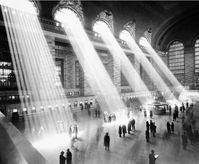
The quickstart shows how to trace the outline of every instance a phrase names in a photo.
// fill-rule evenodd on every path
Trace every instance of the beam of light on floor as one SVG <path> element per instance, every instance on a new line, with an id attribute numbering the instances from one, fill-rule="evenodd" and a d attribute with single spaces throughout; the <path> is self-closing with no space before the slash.
<path id="1" fill-rule="evenodd" d="M 178 102 L 173 94 L 165 83 L 156 71 L 152 65 L 148 60 L 145 55 L 139 47 L 135 41 L 131 36 L 128 31 L 124 30 L 123 31 L 123 35 L 122 39 L 124 40 L 135 55 L 135 56 L 140 63 L 141 63 L 144 69 L 151 79 L 156 86 L 159 91 L 163 92 L 166 100 L 171 99 L 175 102 L 173 103 L 178 103 Z"/>
<path id="2" fill-rule="evenodd" d="M 170 81 L 173 86 L 171 86 L 175 89 L 173 90 L 176 90 L 179 95 L 184 91 L 184 88 L 179 82 L 173 74 L 168 68 L 166 65 L 159 56 L 148 42 L 146 38 L 142 37 L 141 36 L 139 43 L 142 47 L 143 46 L 150 55 L 150 57 L 152 57 L 155 62 L 162 71 L 163 74 L 164 72 L 165 77 Z"/>
<path id="3" fill-rule="evenodd" d="M 101 21 L 97 21 L 94 25 L 93 30 L 98 33 L 102 35 L 102 39 L 103 39 L 107 46 L 107 47 L 111 53 L 111 54 L 115 60 L 116 61 L 121 65 L 121 71 L 127 80 L 129 84 L 134 91 L 135 92 L 144 92 L 149 95 L 148 97 L 149 101 L 152 101 L 152 97 L 146 86 L 137 72 L 122 49 L 114 37 L 112 33 L 108 27 L 107 24 Z M 143 100 L 140 99 L 141 102 L 144 103 Z"/>
<path id="4" fill-rule="evenodd" d="M 36 14 L 36 10 L 34 7 L 32 1 L 31 3 L 27 0 L 19 0 L 17 5 L 12 4 L 16 4 L 15 0 L 0 0 L 1 7 L 11 54 L 12 61 L 16 76 L 18 86 L 22 109 L 25 120 L 25 133 L 31 137 L 33 136 L 37 137 L 43 135 L 45 136 L 51 133 L 55 134 L 61 131 L 67 131 L 69 126 L 74 123 L 70 109 L 68 107 L 69 104 L 57 73 L 56 68 L 52 54 L 51 54 L 40 24 Z M 18 4 L 22 4 L 20 7 Z"/>
<path id="5" fill-rule="evenodd" d="M 72 45 L 74 51 L 83 69 L 88 82 L 93 92 L 96 96 L 98 100 L 102 110 L 110 112 L 121 112 L 126 109 L 126 108 L 121 99 L 116 88 L 110 78 L 97 53 L 87 35 L 79 19 L 76 14 L 72 11 L 66 8 L 56 12 L 55 15 L 55 19 L 62 23 L 64 26 L 65 31 Z"/>

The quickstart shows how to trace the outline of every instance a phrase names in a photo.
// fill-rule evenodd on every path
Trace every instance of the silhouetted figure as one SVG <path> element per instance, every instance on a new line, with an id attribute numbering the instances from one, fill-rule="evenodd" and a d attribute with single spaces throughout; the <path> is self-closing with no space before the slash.
<path id="1" fill-rule="evenodd" d="M 150 125 L 148 121 L 146 121 L 146 130 L 148 130 L 149 132 Z"/>
<path id="2" fill-rule="evenodd" d="M 98 115 L 98 111 L 99 110 L 95 109 L 95 116 L 97 119 Z"/>
<path id="3" fill-rule="evenodd" d="M 150 110 L 150 118 L 154 117 L 153 116 L 153 112 L 154 111 Z"/>
<path id="4" fill-rule="evenodd" d="M 147 117 L 147 113 L 145 108 L 144 111 L 144 117 Z"/>
<path id="5" fill-rule="evenodd" d="M 174 123 L 172 121 L 171 126 L 171 132 L 174 133 Z"/>
<path id="6" fill-rule="evenodd" d="M 155 137 L 156 131 L 156 126 L 154 121 L 153 126 L 153 132 L 152 130 L 153 137 Z"/>
<path id="7" fill-rule="evenodd" d="M 155 164 L 156 159 L 155 155 L 154 150 L 151 150 L 151 153 L 149 155 L 149 164 Z"/>
<path id="8" fill-rule="evenodd" d="M 176 112 L 174 110 L 173 117 L 173 121 L 176 121 Z"/>
<path id="9" fill-rule="evenodd" d="M 129 121 L 128 124 L 128 129 L 127 127 L 128 131 L 128 134 L 130 134 L 131 128 L 131 121 Z"/>
<path id="10" fill-rule="evenodd" d="M 112 118 L 110 114 L 108 117 L 109 122 L 111 122 Z"/>
<path id="11" fill-rule="evenodd" d="M 100 118 L 100 113 L 101 113 L 99 108 L 97 111 L 98 118 Z"/>
<path id="12" fill-rule="evenodd" d="M 110 138 L 107 132 L 106 135 L 104 137 L 104 142 L 105 150 L 108 150 L 109 152 L 110 142 Z"/>
<path id="13" fill-rule="evenodd" d="M 126 132 L 127 134 L 126 125 L 123 125 L 122 128 L 123 137 L 125 137 Z"/>
<path id="14" fill-rule="evenodd" d="M 66 157 L 65 159 L 64 154 L 64 152 L 62 151 L 59 156 L 59 158 L 60 164 L 65 164 Z"/>
<path id="15" fill-rule="evenodd" d="M 171 108 L 170 104 L 168 108 L 169 110 L 169 115 L 171 115 Z"/>
<path id="16" fill-rule="evenodd" d="M 132 122 L 132 130 L 135 131 L 135 119 L 133 119 Z"/>
<path id="17" fill-rule="evenodd" d="M 171 123 L 167 122 L 167 131 L 169 135 L 171 133 L 170 124 Z"/>
<path id="18" fill-rule="evenodd" d="M 146 130 L 145 133 L 146 140 L 148 143 L 150 138 L 149 131 L 149 130 Z"/>
<path id="19" fill-rule="evenodd" d="M 68 150 L 67 148 L 66 157 L 67 164 L 72 164 L 72 154 L 69 149 Z"/>
<path id="20" fill-rule="evenodd" d="M 122 131 L 122 127 L 123 126 L 119 125 L 119 131 L 118 129 L 119 137 L 121 137 Z"/>
<path id="21" fill-rule="evenodd" d="M 189 106 L 188 100 L 186 103 L 186 108 L 190 107 Z"/>
<path id="22" fill-rule="evenodd" d="M 150 131 L 152 134 L 153 130 L 153 123 L 151 119 L 150 121 Z"/>
<path id="23" fill-rule="evenodd" d="M 175 109 L 174 112 L 177 119 L 178 117 L 178 107 L 179 106 L 175 105 Z"/>
<path id="24" fill-rule="evenodd" d="M 80 103 L 80 109 L 83 110 L 83 105 L 84 104 Z"/>

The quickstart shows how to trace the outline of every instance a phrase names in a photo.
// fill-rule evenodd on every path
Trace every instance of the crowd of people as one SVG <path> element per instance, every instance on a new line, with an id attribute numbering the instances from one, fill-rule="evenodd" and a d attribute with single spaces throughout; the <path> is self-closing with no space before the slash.
<path id="1" fill-rule="evenodd" d="M 197 130 L 193 129 L 193 127 L 190 119 L 184 119 L 189 117 L 192 118 L 193 113 L 190 109 L 194 106 L 193 105 L 189 105 L 188 101 L 185 106 L 183 102 L 179 108 L 176 104 L 174 108 L 173 108 L 169 105 L 167 109 L 169 115 L 169 119 L 166 123 L 165 130 L 167 136 L 169 136 L 176 133 L 174 133 L 175 129 L 175 124 L 177 125 L 178 123 L 178 126 L 176 126 L 176 131 L 181 131 L 181 129 L 179 129 L 179 121 L 181 118 L 182 125 L 182 131 L 181 136 L 182 147 L 185 151 L 186 150 L 188 143 L 189 139 L 191 144 L 193 144 L 198 140 L 199 136 L 199 134 Z M 151 137 L 155 138 L 156 136 L 157 127 L 155 122 L 155 118 L 153 118 L 153 114 L 151 110 L 150 115 L 150 121 L 146 120 L 146 127 L 145 134 L 146 142 L 150 144 L 150 139 Z M 130 134 L 135 131 L 135 120 L 132 116 L 130 119 L 130 115 L 128 112 L 127 118 L 128 116 L 129 120 L 128 124 L 123 124 L 119 125 L 118 130 L 119 137 L 125 137 L 127 133 Z M 71 162 L 72 160 L 72 154 L 68 148 L 66 155 L 65 157 L 63 150 L 60 155 L 60 163 L 67 160 L 67 164 Z M 110 151 L 110 136 L 108 132 L 106 132 L 104 136 L 104 140 L 103 144 L 105 149 L 105 151 Z M 155 162 L 158 156 L 153 149 L 151 152 L 148 157 L 149 159 L 149 164 L 155 164 Z M 103 117 L 105 122 L 111 122 L 116 120 L 116 119 L 115 115 L 111 114 L 104 114 Z M 97 108 L 93 110 L 95 111 L 93 116 L 97 118 L 100 118 L 100 113 L 99 109 L 101 108 Z M 172 120 L 171 119 L 170 115 L 173 115 Z M 147 119 L 147 117 L 144 118 Z"/>
<path id="2" fill-rule="evenodd" d="M 146 129 L 145 133 L 146 141 L 149 142 L 150 142 L 150 132 L 152 137 L 153 137 L 157 136 L 155 135 L 156 133 L 156 125 L 154 121 L 153 123 L 151 119 L 149 124 L 148 120 L 147 122 L 146 120 Z"/>

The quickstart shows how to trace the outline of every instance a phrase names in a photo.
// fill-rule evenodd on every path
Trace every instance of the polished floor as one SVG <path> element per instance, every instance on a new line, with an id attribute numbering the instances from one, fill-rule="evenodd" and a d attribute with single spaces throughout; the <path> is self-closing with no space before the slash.
<path id="1" fill-rule="evenodd" d="M 78 111 L 78 124 L 80 132 L 79 138 L 76 140 L 74 142 L 72 150 L 73 158 L 73 164 L 148 164 L 148 155 L 153 148 L 155 153 L 159 155 L 158 159 L 156 160 L 156 164 L 199 164 L 199 142 L 192 145 L 189 140 L 187 150 L 183 150 L 182 145 L 181 137 L 182 131 L 182 119 L 178 118 L 176 122 L 174 122 L 175 126 L 175 133 L 168 138 L 164 135 L 166 128 L 166 121 L 172 121 L 172 116 L 167 115 L 163 116 L 159 116 L 155 115 L 151 120 L 156 123 L 157 129 L 157 133 L 155 138 L 151 136 L 150 139 L 150 143 L 147 143 L 145 139 L 145 121 L 150 120 L 149 116 L 146 119 L 141 111 L 134 112 L 134 117 L 136 121 L 136 131 L 131 134 L 127 134 L 125 138 L 119 138 L 118 133 L 118 125 L 113 123 L 109 123 L 103 124 L 102 119 L 97 119 L 93 117 L 89 117 L 86 111 Z M 59 163 L 59 154 L 62 150 L 66 152 L 66 149 L 72 147 L 70 146 L 67 139 L 60 145 L 51 147 L 49 146 L 45 149 L 44 147 L 38 150 L 44 155 L 50 164 L 55 164 Z M 103 144 L 103 137 L 106 132 L 109 132 L 111 141 L 110 142 L 110 151 L 105 151 Z M 199 109 L 196 106 L 195 110 Z M 199 111 L 195 111 L 196 114 Z"/>

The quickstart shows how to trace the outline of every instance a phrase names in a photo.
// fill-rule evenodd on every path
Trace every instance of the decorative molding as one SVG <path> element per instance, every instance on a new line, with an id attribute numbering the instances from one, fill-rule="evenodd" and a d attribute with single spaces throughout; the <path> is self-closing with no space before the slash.
<path id="1" fill-rule="evenodd" d="M 152 28 L 148 28 L 144 33 L 144 36 L 151 45 L 152 33 Z"/>
<path id="2" fill-rule="evenodd" d="M 169 52 L 165 51 L 156 50 L 157 54 L 159 54 L 161 56 L 167 56 L 169 54 L 167 53 Z"/>
<path id="3" fill-rule="evenodd" d="M 94 22 L 93 23 L 94 26 L 94 23 L 98 21 L 102 21 L 106 23 L 111 30 L 113 34 L 114 32 L 113 19 L 113 15 L 111 11 L 105 10 L 101 12 L 97 15 L 97 16 Z"/>
<path id="4" fill-rule="evenodd" d="M 37 15 L 41 14 L 40 13 L 41 7 L 40 2 L 36 0 L 32 0 L 32 2 L 34 6 L 36 9 Z"/>
<path id="5" fill-rule="evenodd" d="M 126 23 L 123 27 L 123 29 L 128 31 L 135 40 L 135 35 L 136 25 L 134 20 L 132 21 L 130 21 Z"/>
<path id="6" fill-rule="evenodd" d="M 84 19 L 82 5 L 80 1 L 81 0 L 61 0 L 57 6 L 53 8 L 52 13 L 53 17 L 54 15 L 55 14 L 57 10 L 62 10 L 60 9 L 66 8 L 76 13 L 83 25 L 84 23 Z"/>

